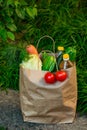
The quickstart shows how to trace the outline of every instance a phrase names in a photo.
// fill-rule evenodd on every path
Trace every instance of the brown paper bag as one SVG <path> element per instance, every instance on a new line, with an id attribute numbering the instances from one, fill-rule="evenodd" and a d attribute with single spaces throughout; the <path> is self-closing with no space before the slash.
<path id="1" fill-rule="evenodd" d="M 21 109 L 24 121 L 30 122 L 43 123 L 72 123 L 75 117 L 76 112 L 77 96 L 77 90 L 76 71 L 76 67 L 74 64 L 74 66 L 68 69 L 67 68 L 68 77 L 65 81 L 61 82 L 57 82 L 53 84 L 46 84 L 43 78 L 45 73 L 46 73 L 45 71 L 41 71 L 25 69 L 21 67 L 20 68 L 20 99 Z"/>

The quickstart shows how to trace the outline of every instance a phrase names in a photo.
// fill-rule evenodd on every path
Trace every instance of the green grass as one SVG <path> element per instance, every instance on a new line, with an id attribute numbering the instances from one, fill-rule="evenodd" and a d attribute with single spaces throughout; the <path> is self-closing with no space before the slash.
<path id="1" fill-rule="evenodd" d="M 22 44 L 21 46 L 21 41 L 19 45 L 11 45 L 13 44 L 9 45 L 10 44 L 5 45 L 4 49 L 3 47 L 2 49 L 0 53 L 1 53 L 0 62 L 1 67 L 0 68 L 0 76 L 1 74 L 0 78 L 0 82 L 1 88 L 7 89 L 5 88 L 11 88 L 17 90 L 19 89 L 19 70 L 20 64 L 25 56 L 26 54 L 27 56 L 27 52 L 25 50 L 25 46 L 24 48 Z M 26 46 L 26 43 L 25 44 Z"/>
<path id="2" fill-rule="evenodd" d="M 6 130 L 6 128 L 1 126 L 0 125 L 0 130 Z"/>

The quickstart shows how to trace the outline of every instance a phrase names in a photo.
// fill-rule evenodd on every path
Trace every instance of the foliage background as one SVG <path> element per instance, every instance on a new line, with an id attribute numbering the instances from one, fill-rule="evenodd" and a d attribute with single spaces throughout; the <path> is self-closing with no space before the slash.
<path id="1" fill-rule="evenodd" d="M 82 113 L 87 113 L 87 44 L 86 46 L 87 40 L 87 1 L 85 0 L 84 1 L 80 0 L 34 0 L 30 1 L 26 0 L 0 0 L 0 87 L 3 89 L 11 88 L 12 89 L 18 90 L 19 88 L 19 66 L 21 62 L 26 54 L 25 49 L 26 45 L 31 44 L 29 43 L 36 45 L 38 41 L 38 39 L 44 35 L 49 35 L 54 38 L 56 45 L 56 49 L 58 45 L 62 45 L 66 48 L 69 46 L 75 46 L 77 51 L 76 63 L 77 67 L 77 74 L 78 96 L 78 106 L 77 110 L 81 112 Z M 39 46 L 39 51 L 44 48 L 49 49 L 52 47 L 49 40 L 45 39 L 46 40 L 42 40 Z"/>

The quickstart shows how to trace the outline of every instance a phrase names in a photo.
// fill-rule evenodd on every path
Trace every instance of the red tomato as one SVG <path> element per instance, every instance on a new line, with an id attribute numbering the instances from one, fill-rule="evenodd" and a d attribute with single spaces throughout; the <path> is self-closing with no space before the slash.
<path id="1" fill-rule="evenodd" d="M 45 82 L 51 84 L 55 82 L 56 80 L 55 75 L 53 73 L 49 72 L 47 72 L 44 76 L 44 78 Z"/>
<path id="2" fill-rule="evenodd" d="M 64 81 L 67 77 L 67 72 L 62 70 L 59 71 L 58 70 L 55 74 L 56 76 L 56 80 L 59 81 Z"/>

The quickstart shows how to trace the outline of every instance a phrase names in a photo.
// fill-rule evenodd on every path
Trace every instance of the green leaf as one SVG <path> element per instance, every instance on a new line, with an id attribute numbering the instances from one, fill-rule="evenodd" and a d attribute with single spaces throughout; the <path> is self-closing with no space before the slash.
<path id="1" fill-rule="evenodd" d="M 6 12 L 7 15 L 5 16 L 11 17 L 13 15 L 14 11 L 12 8 L 7 7 Z"/>
<path id="2" fill-rule="evenodd" d="M 7 34 L 8 38 L 12 40 L 15 40 L 15 37 L 13 33 L 8 31 Z"/>
<path id="3" fill-rule="evenodd" d="M 11 24 L 11 23 L 7 25 L 7 28 L 11 29 L 9 30 L 12 31 L 16 31 L 17 29 L 17 28 L 15 24 Z"/>
<path id="4" fill-rule="evenodd" d="M 21 17 L 19 18 L 23 19 L 25 18 L 25 10 L 20 8 L 16 8 L 15 10 L 17 15 L 19 16 L 17 17 Z"/>
<path id="5" fill-rule="evenodd" d="M 21 0 L 21 5 L 26 6 L 29 4 L 24 0 Z"/>
<path id="6" fill-rule="evenodd" d="M 26 11 L 29 16 L 34 19 L 37 14 L 37 8 L 33 7 L 34 8 L 30 7 L 26 7 Z"/>
<path id="7" fill-rule="evenodd" d="M 14 3 L 16 7 L 17 8 L 20 4 L 20 2 L 16 1 Z"/>
<path id="8" fill-rule="evenodd" d="M 4 1 L 2 0 L 0 0 L 0 3 Z"/>
<path id="9" fill-rule="evenodd" d="M 37 16 L 37 7 L 36 9 L 34 6 L 33 11 L 34 16 Z"/>
<path id="10" fill-rule="evenodd" d="M 2 28 L 0 30 L 0 36 L 3 41 L 6 41 L 7 39 L 7 33 L 6 29 Z"/>
<path id="11" fill-rule="evenodd" d="M 7 6 L 12 5 L 13 5 L 13 0 L 7 0 Z"/>

